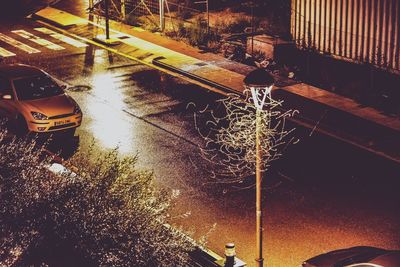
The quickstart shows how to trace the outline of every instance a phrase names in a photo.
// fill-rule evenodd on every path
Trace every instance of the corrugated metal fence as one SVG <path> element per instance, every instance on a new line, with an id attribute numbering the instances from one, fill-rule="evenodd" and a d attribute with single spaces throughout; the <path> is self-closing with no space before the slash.
<path id="1" fill-rule="evenodd" d="M 351 60 L 357 62 L 370 63 L 381 68 L 386 68 L 398 72 L 400 71 L 399 53 L 400 51 L 400 0 L 292 0 L 291 33 L 298 46 L 304 48 L 315 49 L 318 51 Z"/>

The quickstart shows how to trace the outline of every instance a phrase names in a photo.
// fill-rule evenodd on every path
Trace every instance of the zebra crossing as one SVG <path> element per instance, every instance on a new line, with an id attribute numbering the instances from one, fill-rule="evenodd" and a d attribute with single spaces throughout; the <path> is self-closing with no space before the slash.
<path id="1" fill-rule="evenodd" d="M 17 40 L 2 33 L 0 33 L 0 41 L 2 41 L 12 46 L 24 51 L 29 54 L 38 53 L 40 53 L 40 50 L 38 50 Z"/>
<path id="2" fill-rule="evenodd" d="M 16 56 L 16 54 L 9 51 L 1 47 L 0 48 L 0 58 L 1 56 L 4 57 L 9 57 Z"/>
<path id="3" fill-rule="evenodd" d="M 28 40 L 30 40 L 35 43 L 43 46 L 49 49 L 54 50 L 62 50 L 66 48 L 51 42 L 46 39 L 41 38 L 24 30 L 14 30 L 12 32 Z"/>
<path id="4" fill-rule="evenodd" d="M 52 51 L 59 52 L 65 50 L 69 45 L 73 48 L 83 48 L 88 46 L 87 44 L 65 35 L 44 27 L 39 27 L 28 30 L 23 29 L 13 30 L 7 33 L 3 32 L 0 32 L 0 58 L 5 58 L 14 57 L 21 54 L 38 54 L 43 52 Z"/>
<path id="5" fill-rule="evenodd" d="M 37 31 L 48 35 L 63 42 L 78 48 L 87 47 L 88 45 L 77 40 L 62 34 L 58 33 L 54 31 L 44 27 L 39 27 L 41 28 L 33 28 Z"/>

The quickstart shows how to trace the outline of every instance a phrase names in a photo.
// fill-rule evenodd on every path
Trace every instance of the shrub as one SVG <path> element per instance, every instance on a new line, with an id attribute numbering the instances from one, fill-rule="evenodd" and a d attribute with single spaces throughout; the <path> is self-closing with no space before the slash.
<path id="1" fill-rule="evenodd" d="M 190 10 L 183 8 L 179 8 L 177 13 L 177 17 L 182 20 L 187 20 L 191 18 L 192 16 L 193 18 L 193 14 Z"/>
<path id="2" fill-rule="evenodd" d="M 227 25 L 225 32 L 232 33 L 240 33 L 244 32 L 245 28 L 249 27 L 251 26 L 251 22 L 249 19 L 245 18 L 240 18 Z"/>
<path id="3" fill-rule="evenodd" d="M 188 40 L 191 45 L 197 46 L 206 45 L 208 40 L 207 31 L 207 26 L 203 19 L 201 18 L 197 18 L 193 24 L 188 28 L 187 33 Z"/>
<path id="4" fill-rule="evenodd" d="M 140 17 L 132 15 L 129 15 L 127 18 L 127 24 L 139 27 L 141 27 L 146 30 L 152 32 L 156 32 L 159 30 L 159 26 L 153 20 L 151 16 L 140 16 Z"/>
<path id="5" fill-rule="evenodd" d="M 0 265 L 4 266 L 29 264 L 26 259 L 33 250 L 50 241 L 68 244 L 73 249 L 79 249 L 82 256 L 100 266 L 187 266 L 191 265 L 187 252 L 193 248 L 192 242 L 187 239 L 183 232 L 167 224 L 168 210 L 173 197 L 167 190 L 155 189 L 153 173 L 146 171 L 140 171 L 135 168 L 136 157 L 120 158 L 116 150 L 107 153 L 96 150 L 93 145 L 86 153 L 79 152 L 67 163 L 75 166 L 76 175 L 65 173 L 56 175 L 47 170 L 51 159 L 42 156 L 41 150 L 36 148 L 34 142 L 13 140 L 9 142 L 4 141 L 4 133 L 0 133 Z M 55 246 L 58 244 L 47 244 L 47 246 Z"/>
<path id="6" fill-rule="evenodd" d="M 141 26 L 141 23 L 140 18 L 136 15 L 132 14 L 128 14 L 125 19 L 124 23 L 129 24 L 127 25 L 137 26 L 135 27 Z"/>
<path id="7" fill-rule="evenodd" d="M 229 20 L 217 19 L 215 23 L 215 27 L 219 32 L 224 33 L 230 34 L 235 33 L 243 33 L 246 28 L 251 26 L 251 19 L 248 17 L 241 17 L 236 16 L 229 18 Z"/>

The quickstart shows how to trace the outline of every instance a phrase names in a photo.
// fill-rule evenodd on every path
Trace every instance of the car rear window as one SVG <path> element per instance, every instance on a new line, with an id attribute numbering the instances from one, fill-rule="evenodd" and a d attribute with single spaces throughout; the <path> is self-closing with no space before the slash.
<path id="1" fill-rule="evenodd" d="M 47 75 L 43 74 L 43 75 L 21 78 L 13 81 L 16 93 L 19 100 L 32 100 L 50 97 L 58 95 L 63 94 L 63 91 L 57 83 Z"/>
<path id="2" fill-rule="evenodd" d="M 379 256 L 384 254 L 388 252 L 384 250 L 377 250 L 375 251 L 366 252 L 351 256 L 338 262 L 333 266 L 336 267 L 340 267 L 358 263 L 368 262 Z"/>

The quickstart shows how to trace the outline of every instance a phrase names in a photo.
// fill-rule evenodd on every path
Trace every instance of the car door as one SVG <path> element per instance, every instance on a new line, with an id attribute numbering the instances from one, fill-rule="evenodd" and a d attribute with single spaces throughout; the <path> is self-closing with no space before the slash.
<path id="1" fill-rule="evenodd" d="M 9 80 L 5 78 L 0 76 L 0 119 L 2 120 L 8 118 L 6 119 L 11 119 L 15 116 L 16 112 L 15 103 L 15 96 L 14 96 L 10 81 Z"/>

